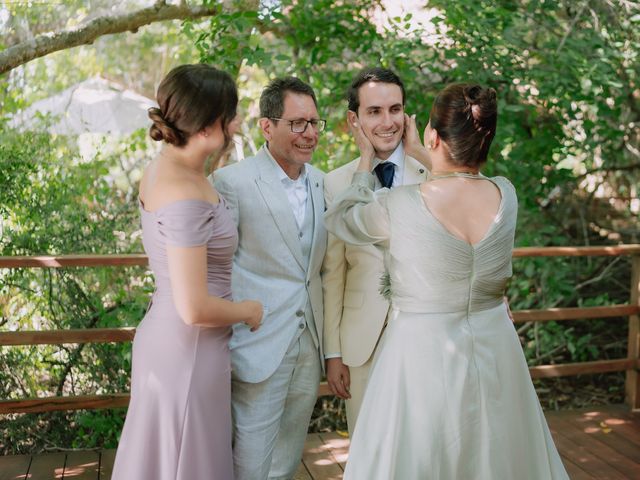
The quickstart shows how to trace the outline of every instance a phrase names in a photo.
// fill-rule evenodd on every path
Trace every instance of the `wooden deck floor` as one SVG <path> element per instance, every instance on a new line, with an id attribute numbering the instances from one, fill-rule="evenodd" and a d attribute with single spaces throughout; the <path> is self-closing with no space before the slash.
<path id="1" fill-rule="evenodd" d="M 609 406 L 590 409 L 547 413 L 547 419 L 571 480 L 640 479 L 640 413 L 632 414 L 624 406 Z M 73 480 L 110 480 L 115 451 L 110 450 L 99 452 L 88 451 L 0 457 L 0 480 L 48 480 L 52 479 Z M 349 440 L 335 433 L 308 434 L 302 462 L 294 480 L 340 480 L 347 457 Z"/>

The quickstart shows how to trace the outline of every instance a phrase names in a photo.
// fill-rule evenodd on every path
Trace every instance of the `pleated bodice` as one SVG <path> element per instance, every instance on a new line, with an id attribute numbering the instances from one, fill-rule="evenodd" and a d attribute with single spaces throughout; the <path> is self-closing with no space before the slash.
<path id="1" fill-rule="evenodd" d="M 434 217 L 425 204 L 416 185 L 399 188 L 390 192 L 387 199 L 387 209 L 391 219 L 389 248 L 387 256 L 387 269 L 390 273 L 391 304 L 403 311 L 418 313 L 476 312 L 495 307 L 502 302 L 506 282 L 512 273 L 511 258 L 517 211 L 517 202 L 514 189 L 506 179 L 498 177 L 491 180 L 499 187 L 502 197 L 498 213 L 482 240 L 473 245 L 454 236 Z"/>

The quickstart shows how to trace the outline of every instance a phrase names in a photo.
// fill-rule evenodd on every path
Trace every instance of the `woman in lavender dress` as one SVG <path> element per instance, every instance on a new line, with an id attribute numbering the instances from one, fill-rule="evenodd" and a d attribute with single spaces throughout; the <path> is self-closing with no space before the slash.
<path id="1" fill-rule="evenodd" d="M 150 108 L 149 115 L 153 122 L 149 133 L 154 140 L 165 142 L 162 151 L 147 167 L 140 185 L 140 207 L 144 246 L 157 285 L 148 312 L 138 327 L 133 347 L 131 401 L 116 457 L 113 480 L 229 480 L 233 478 L 231 443 L 230 380 L 230 364 L 228 344 L 232 323 L 245 322 L 257 330 L 262 318 L 262 305 L 254 301 L 232 302 L 230 282 L 232 258 L 237 242 L 237 233 L 224 201 L 205 178 L 205 160 L 212 155 L 219 155 L 228 145 L 237 126 L 236 118 L 237 92 L 232 78 L 226 73 L 205 65 L 183 65 L 172 70 L 160 84 L 157 96 L 159 108 Z"/>

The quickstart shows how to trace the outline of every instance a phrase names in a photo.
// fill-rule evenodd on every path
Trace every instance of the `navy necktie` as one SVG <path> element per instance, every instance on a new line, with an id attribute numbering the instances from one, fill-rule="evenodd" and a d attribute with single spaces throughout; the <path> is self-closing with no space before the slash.
<path id="1" fill-rule="evenodd" d="M 382 162 L 376 166 L 374 170 L 383 187 L 391 188 L 393 181 L 394 176 L 395 166 L 392 162 Z"/>

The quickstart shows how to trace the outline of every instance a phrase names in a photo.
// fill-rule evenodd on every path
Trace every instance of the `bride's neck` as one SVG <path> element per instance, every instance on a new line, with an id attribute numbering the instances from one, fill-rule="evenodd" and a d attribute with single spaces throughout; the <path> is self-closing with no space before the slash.
<path id="1" fill-rule="evenodd" d="M 476 167 L 463 166 L 455 165 L 449 162 L 442 158 L 437 159 L 433 159 L 432 168 L 430 172 L 431 176 L 441 175 L 445 175 L 459 173 L 478 175 L 480 169 Z"/>

